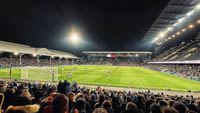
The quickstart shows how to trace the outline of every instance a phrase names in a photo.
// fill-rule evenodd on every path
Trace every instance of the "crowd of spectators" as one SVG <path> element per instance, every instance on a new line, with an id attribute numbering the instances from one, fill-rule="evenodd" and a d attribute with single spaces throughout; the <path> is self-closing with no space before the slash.
<path id="1" fill-rule="evenodd" d="M 169 65 L 165 64 L 155 64 L 153 65 L 147 65 L 147 67 L 150 67 L 148 68 L 153 69 L 159 71 L 168 72 L 176 74 L 181 76 L 182 77 L 190 79 L 200 79 L 200 70 L 199 65 L 182 65 L 168 64 Z"/>
<path id="2" fill-rule="evenodd" d="M 36 66 L 40 65 L 38 66 L 55 65 L 65 65 L 70 64 L 73 62 L 71 61 L 66 61 L 66 59 L 61 59 L 59 62 L 59 59 L 51 59 L 51 61 L 50 63 L 50 59 L 40 59 L 38 63 L 37 58 L 22 58 L 21 61 L 21 65 L 20 63 L 20 59 L 17 57 L 10 58 L 6 57 L 2 58 L 4 57 L 0 57 L 0 67 L 8 67 L 13 66 L 11 67 L 26 66 Z"/>
<path id="3" fill-rule="evenodd" d="M 35 112 L 40 113 L 200 113 L 200 98 L 196 98 L 192 96 L 186 96 L 166 95 L 162 93 L 154 94 L 149 91 L 144 92 L 140 92 L 128 91 L 130 92 L 122 91 L 118 91 L 101 89 L 101 87 L 98 87 L 95 89 L 80 88 L 77 83 L 74 82 L 70 84 L 66 79 L 64 82 L 60 81 L 57 85 L 47 84 L 31 83 L 12 81 L 14 82 L 0 82 L 0 92 L 5 94 L 5 99 L 2 108 L 2 112 L 9 113 L 31 113 Z"/>

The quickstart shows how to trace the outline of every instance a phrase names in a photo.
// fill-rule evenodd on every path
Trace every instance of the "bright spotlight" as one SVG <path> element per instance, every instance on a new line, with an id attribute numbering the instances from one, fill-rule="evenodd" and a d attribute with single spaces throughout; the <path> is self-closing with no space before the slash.
<path id="1" fill-rule="evenodd" d="M 180 23 L 182 23 L 183 22 L 185 18 L 182 18 L 177 21 Z"/>
<path id="2" fill-rule="evenodd" d="M 196 6 L 196 9 L 200 9 L 200 4 Z"/>
<path id="3" fill-rule="evenodd" d="M 175 35 L 172 35 L 173 38 L 175 38 Z"/>
<path id="4" fill-rule="evenodd" d="M 14 52 L 14 55 L 19 55 L 19 53 L 18 52 Z"/>
<path id="5" fill-rule="evenodd" d="M 200 24 L 200 20 L 198 20 L 197 23 Z"/>
<path id="6" fill-rule="evenodd" d="M 161 32 L 159 35 L 159 37 L 164 37 L 165 33 Z"/>
<path id="7" fill-rule="evenodd" d="M 180 35 L 180 32 L 175 33 L 178 35 Z"/>
<path id="8" fill-rule="evenodd" d="M 38 55 L 34 54 L 33 53 L 33 57 L 36 57 Z"/>
<path id="9" fill-rule="evenodd" d="M 195 25 L 191 24 L 190 23 L 189 28 L 193 28 L 194 26 Z"/>
<path id="10" fill-rule="evenodd" d="M 54 56 L 51 56 L 51 58 L 54 58 Z"/>
<path id="11" fill-rule="evenodd" d="M 166 30 L 171 31 L 173 29 L 170 27 Z"/>
<path id="12" fill-rule="evenodd" d="M 175 26 L 173 27 L 177 26 L 177 24 L 176 22 L 173 26 Z"/>
<path id="13" fill-rule="evenodd" d="M 195 11 L 189 11 L 191 12 L 187 13 L 187 16 L 191 16 L 194 12 Z"/>
<path id="14" fill-rule="evenodd" d="M 160 37 L 156 37 L 152 42 L 154 42 L 158 40 L 159 38 Z"/>
<path id="15" fill-rule="evenodd" d="M 181 30 L 184 32 L 187 30 L 185 28 Z"/>
<path id="16" fill-rule="evenodd" d="M 79 38 L 77 34 L 73 33 L 71 37 L 74 42 L 76 42 Z"/>
<path id="17" fill-rule="evenodd" d="M 171 37 L 168 37 L 168 40 L 171 40 Z"/>

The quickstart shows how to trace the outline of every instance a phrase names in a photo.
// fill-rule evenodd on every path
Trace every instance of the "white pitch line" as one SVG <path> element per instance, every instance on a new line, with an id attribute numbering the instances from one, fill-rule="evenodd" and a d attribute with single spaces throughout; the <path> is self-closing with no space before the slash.
<path id="1" fill-rule="evenodd" d="M 144 86 L 137 77 L 136 80 L 140 85 L 142 88 Z"/>

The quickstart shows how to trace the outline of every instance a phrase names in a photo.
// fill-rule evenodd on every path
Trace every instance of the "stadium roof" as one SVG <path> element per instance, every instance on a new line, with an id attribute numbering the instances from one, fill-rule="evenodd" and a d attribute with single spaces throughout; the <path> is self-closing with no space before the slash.
<path id="1" fill-rule="evenodd" d="M 144 51 L 83 51 L 84 54 L 100 54 L 98 53 L 105 54 L 152 54 L 152 52 Z"/>
<path id="2" fill-rule="evenodd" d="M 9 42 L 1 41 L 0 42 L 0 51 L 5 52 L 11 52 L 25 54 L 29 54 L 43 56 L 51 56 L 55 57 L 68 58 L 77 59 L 79 58 L 75 56 L 70 53 L 58 51 L 45 48 L 36 48 L 26 45 L 18 44 Z"/>
<path id="3" fill-rule="evenodd" d="M 177 33 L 177 30 L 183 29 L 183 26 L 191 23 L 187 21 L 192 21 L 191 17 L 189 16 L 194 16 L 193 13 L 196 13 L 195 16 L 199 15 L 199 12 L 196 12 L 197 8 L 199 11 L 200 7 L 200 4 L 199 6 L 200 0 L 171 0 L 166 7 L 162 12 L 161 14 L 153 24 L 149 30 L 146 34 L 143 40 L 150 39 L 154 42 L 156 40 L 162 39 L 164 36 L 162 35 L 166 35 L 166 37 L 170 35 L 171 37 L 172 33 Z M 169 39 L 171 39 L 170 37 Z"/>

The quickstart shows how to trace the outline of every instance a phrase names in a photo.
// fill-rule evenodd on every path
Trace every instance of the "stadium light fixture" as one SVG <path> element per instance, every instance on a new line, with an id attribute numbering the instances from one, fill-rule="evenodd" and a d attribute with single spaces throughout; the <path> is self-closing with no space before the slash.
<path id="1" fill-rule="evenodd" d="M 194 27 L 193 23 L 192 25 L 191 23 L 189 26 L 190 29 Z"/>
<path id="2" fill-rule="evenodd" d="M 76 43 L 78 41 L 79 37 L 76 33 L 73 33 L 71 37 L 74 43 Z"/>
<path id="3" fill-rule="evenodd" d="M 36 57 L 38 55 L 34 54 L 33 53 L 33 57 Z"/>
<path id="4" fill-rule="evenodd" d="M 165 33 L 161 32 L 159 35 L 159 37 L 164 37 L 165 35 Z"/>
<path id="5" fill-rule="evenodd" d="M 197 23 L 200 24 L 200 20 L 198 20 Z"/>
<path id="6" fill-rule="evenodd" d="M 170 27 L 166 30 L 171 31 L 173 29 Z"/>
<path id="7" fill-rule="evenodd" d="M 168 40 L 171 40 L 171 37 L 168 37 Z"/>
<path id="8" fill-rule="evenodd" d="M 178 35 L 180 35 L 180 32 L 175 33 Z"/>
<path id="9" fill-rule="evenodd" d="M 181 30 L 184 32 L 187 30 L 184 28 Z"/>
<path id="10" fill-rule="evenodd" d="M 14 55 L 19 55 L 19 53 L 18 52 L 14 52 Z"/>
<path id="11" fill-rule="evenodd" d="M 177 35 L 172 35 L 173 38 L 177 37 L 175 36 Z"/>
<path id="12" fill-rule="evenodd" d="M 54 56 L 51 56 L 51 58 L 54 58 Z"/>
<path id="13" fill-rule="evenodd" d="M 199 3 L 196 7 L 196 9 L 200 9 L 200 5 Z"/>

